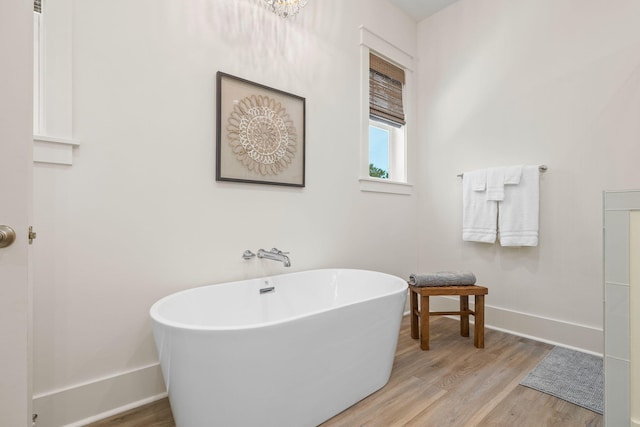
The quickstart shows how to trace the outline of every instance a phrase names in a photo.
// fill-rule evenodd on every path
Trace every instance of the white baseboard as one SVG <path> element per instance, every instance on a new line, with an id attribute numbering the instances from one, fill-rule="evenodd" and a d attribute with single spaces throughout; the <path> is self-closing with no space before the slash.
<path id="1" fill-rule="evenodd" d="M 63 389 L 39 394 L 34 396 L 33 403 L 34 413 L 38 414 L 36 427 L 79 427 L 160 399 L 166 396 L 166 389 L 159 364 L 158 363 Z"/>
<path id="2" fill-rule="evenodd" d="M 531 339 L 596 355 L 602 356 L 604 348 L 604 339 L 603 330 L 596 328 L 564 321 L 511 310 L 487 305 L 485 309 L 485 328 L 494 329 Z M 430 311 L 452 311 L 459 310 L 459 299 L 455 297 L 442 297 L 438 298 L 431 298 L 430 305 Z M 473 308 L 473 298 L 470 298 L 470 304 Z M 473 320 L 473 316 L 469 319 Z"/>

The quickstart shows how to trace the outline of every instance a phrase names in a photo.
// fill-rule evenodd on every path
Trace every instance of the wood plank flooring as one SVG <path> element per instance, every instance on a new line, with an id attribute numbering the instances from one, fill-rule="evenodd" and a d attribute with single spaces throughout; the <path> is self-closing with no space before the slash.
<path id="1" fill-rule="evenodd" d="M 519 385 L 520 380 L 552 349 L 550 345 L 489 329 L 485 330 L 485 349 L 478 349 L 473 346 L 473 337 L 466 338 L 459 336 L 459 321 L 447 318 L 434 318 L 431 323 L 431 351 L 421 351 L 417 340 L 411 340 L 409 316 L 403 318 L 391 380 L 386 386 L 324 423 L 321 427 L 345 427 L 436 426 L 440 427 L 477 426 L 516 426 L 520 427 L 559 426 L 603 426 L 602 416 L 573 404 Z M 167 398 L 90 425 L 87 427 L 175 427 Z"/>

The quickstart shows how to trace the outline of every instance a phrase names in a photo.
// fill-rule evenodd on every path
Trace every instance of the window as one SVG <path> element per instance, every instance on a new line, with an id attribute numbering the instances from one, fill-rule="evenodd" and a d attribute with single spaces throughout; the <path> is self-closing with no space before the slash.
<path id="1" fill-rule="evenodd" d="M 378 123 L 372 122 L 369 127 L 369 176 L 386 179 L 389 178 L 389 157 L 390 131 L 383 126 L 382 123 Z"/>
<path id="2" fill-rule="evenodd" d="M 370 52 L 369 69 L 369 177 L 405 182 L 406 178 L 404 171 L 404 155 L 404 133 L 405 117 L 403 103 L 404 70 Z"/>
<path id="3" fill-rule="evenodd" d="M 369 176 L 373 178 L 388 179 L 392 181 L 402 182 L 406 182 L 405 167 L 404 168 L 405 158 L 404 127 L 391 125 L 390 123 L 371 117 L 369 125 Z"/>
<path id="4" fill-rule="evenodd" d="M 404 70 L 370 52 L 369 57 L 369 177 L 405 182 L 404 161 L 398 161 L 404 158 L 404 127 L 405 123 L 404 108 L 402 100 L 402 91 L 404 83 Z"/>
<path id="5" fill-rule="evenodd" d="M 409 123 L 407 111 L 411 109 L 411 93 L 408 89 L 411 81 L 412 56 L 361 26 L 362 106 L 360 189 L 367 191 L 410 195 L 413 187 L 408 183 L 407 162 L 407 130 Z"/>

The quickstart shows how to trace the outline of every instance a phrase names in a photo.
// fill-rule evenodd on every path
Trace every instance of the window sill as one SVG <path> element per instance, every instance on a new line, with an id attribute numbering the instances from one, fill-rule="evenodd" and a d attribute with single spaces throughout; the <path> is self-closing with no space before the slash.
<path id="1" fill-rule="evenodd" d="M 413 185 L 408 183 L 372 178 L 360 178 L 359 181 L 361 191 L 372 192 L 387 193 L 403 195 L 412 195 L 413 189 Z"/>
<path id="2" fill-rule="evenodd" d="M 72 165 L 73 161 L 73 149 L 80 145 L 78 141 L 61 138 L 38 135 L 34 135 L 33 138 L 34 143 L 33 150 L 33 161 L 37 163 L 46 163 L 53 164 Z"/>

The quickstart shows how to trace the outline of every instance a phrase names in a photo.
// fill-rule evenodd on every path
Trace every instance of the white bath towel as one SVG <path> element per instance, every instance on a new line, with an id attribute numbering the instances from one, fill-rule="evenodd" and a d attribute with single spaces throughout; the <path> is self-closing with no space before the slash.
<path id="1" fill-rule="evenodd" d="M 462 236 L 464 241 L 471 241 L 489 243 L 494 243 L 496 239 L 497 228 L 497 202 L 493 201 L 488 201 L 486 197 L 486 191 L 480 191 L 473 189 L 479 187 L 479 183 L 486 179 L 486 170 L 477 170 L 463 173 L 463 223 Z"/>
<path id="2" fill-rule="evenodd" d="M 505 167 L 495 167 L 491 168 L 488 168 L 486 173 L 487 187 L 486 196 L 487 200 L 494 201 L 500 201 L 504 200 Z"/>
<path id="3" fill-rule="evenodd" d="M 509 185 L 504 188 L 504 200 L 500 202 L 498 223 L 500 246 L 538 246 L 539 208 L 539 171 L 538 166 L 523 166 L 522 174 L 519 185 Z"/>

